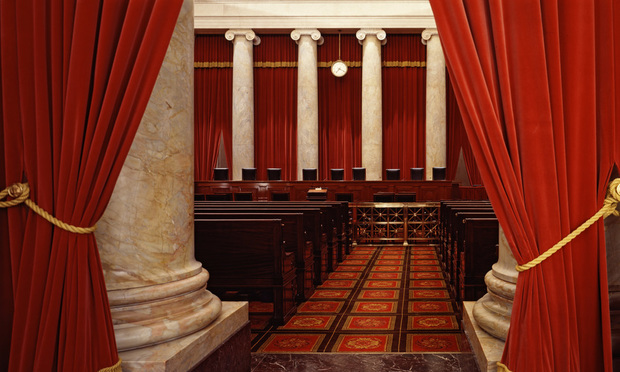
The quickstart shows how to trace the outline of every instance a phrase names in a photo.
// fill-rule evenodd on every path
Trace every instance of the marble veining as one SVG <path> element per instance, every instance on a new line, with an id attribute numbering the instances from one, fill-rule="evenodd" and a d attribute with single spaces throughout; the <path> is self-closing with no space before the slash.
<path id="1" fill-rule="evenodd" d="M 290 372 L 309 371 L 339 371 L 374 372 L 378 371 L 387 372 L 422 371 L 443 372 L 479 372 L 473 353 L 449 354 L 419 353 L 399 354 L 373 354 L 315 353 L 313 354 L 252 354 L 252 372 L 263 372 L 286 371 Z"/>
<path id="2" fill-rule="evenodd" d="M 435 29 L 427 29 L 422 34 L 422 41 L 427 45 L 426 78 L 426 169 L 430 170 L 434 167 L 446 167 L 446 90 L 445 60 L 439 36 Z M 432 172 L 426 171 L 426 179 L 432 180 Z"/>
<path id="3" fill-rule="evenodd" d="M 297 98 L 298 102 L 297 107 L 297 178 L 302 180 L 302 168 L 313 168 L 318 169 L 319 159 L 319 148 L 318 85 L 317 54 L 317 45 L 322 44 L 322 38 L 320 32 L 315 29 L 307 30 L 293 30 L 290 35 L 298 43 L 298 94 Z"/>
<path id="4" fill-rule="evenodd" d="M 170 341 L 204 328 L 220 315 L 221 301 L 205 289 L 209 275 L 194 258 L 193 185 L 194 164 L 193 137 L 193 0 L 185 0 L 183 5 L 165 57 L 147 107 L 105 213 L 99 222 L 95 237 L 98 242 L 118 349 L 127 350 Z"/>
<path id="5" fill-rule="evenodd" d="M 366 176 L 368 180 L 382 180 L 382 103 L 381 98 L 382 94 L 381 71 L 381 45 L 387 41 L 385 31 L 381 30 L 359 30 L 356 34 L 356 36 L 363 46 L 362 57 L 362 120 L 361 127 L 362 157 L 362 167 L 366 167 Z"/>
<path id="6" fill-rule="evenodd" d="M 226 39 L 233 42 L 233 76 L 232 123 L 233 159 L 232 180 L 242 180 L 242 168 L 254 168 L 254 90 L 253 67 L 253 46 L 259 44 L 260 40 L 252 30 L 230 30 L 226 32 Z"/>

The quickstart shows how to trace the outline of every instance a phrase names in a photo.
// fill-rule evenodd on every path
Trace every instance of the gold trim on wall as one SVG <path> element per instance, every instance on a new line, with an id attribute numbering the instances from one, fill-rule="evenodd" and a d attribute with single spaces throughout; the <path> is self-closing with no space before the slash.
<path id="1" fill-rule="evenodd" d="M 388 61 L 382 63 L 382 67 L 403 67 L 407 68 L 411 67 L 416 68 L 425 68 L 427 64 L 423 61 Z M 255 62 L 253 67 L 262 68 L 294 68 L 298 67 L 298 62 Z M 194 68 L 233 68 L 233 62 L 194 62 Z M 362 66 L 362 61 L 344 61 L 349 68 L 357 68 Z M 326 62 L 318 62 L 317 64 L 318 68 L 330 68 L 334 61 L 330 61 Z"/>

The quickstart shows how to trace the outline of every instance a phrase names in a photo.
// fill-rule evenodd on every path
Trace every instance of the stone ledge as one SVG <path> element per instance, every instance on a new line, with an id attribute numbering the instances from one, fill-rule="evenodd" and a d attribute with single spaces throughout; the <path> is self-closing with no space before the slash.
<path id="1" fill-rule="evenodd" d="M 493 372 L 497 371 L 496 362 L 501 360 L 504 347 L 504 341 L 498 339 L 487 333 L 478 326 L 473 316 L 473 311 L 474 301 L 465 301 L 463 304 L 463 319 L 464 329 L 475 355 L 481 372 Z"/>
<path id="2" fill-rule="evenodd" d="M 122 360 L 122 368 L 124 372 L 132 371 L 149 372 L 169 372 L 188 371 L 192 369 L 239 331 L 248 324 L 248 302 L 222 302 L 221 314 L 213 323 L 206 328 L 193 334 L 165 343 L 144 348 L 122 352 L 118 354 Z"/>

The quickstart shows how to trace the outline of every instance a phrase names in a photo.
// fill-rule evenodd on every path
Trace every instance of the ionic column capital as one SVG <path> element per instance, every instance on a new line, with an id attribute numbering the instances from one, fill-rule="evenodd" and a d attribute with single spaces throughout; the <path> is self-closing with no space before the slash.
<path id="1" fill-rule="evenodd" d="M 231 29 L 225 32 L 225 38 L 230 41 L 234 41 L 237 36 L 245 37 L 246 41 L 251 41 L 255 46 L 259 45 L 261 41 L 260 37 L 257 36 L 253 30 L 249 29 Z"/>
<path id="2" fill-rule="evenodd" d="M 292 31 L 290 35 L 292 39 L 298 43 L 302 36 L 308 36 L 313 40 L 317 42 L 317 45 L 322 45 L 324 41 L 324 39 L 321 34 L 319 30 L 315 29 L 296 29 Z"/>
<path id="3" fill-rule="evenodd" d="M 356 32 L 356 37 L 358 40 L 360 44 L 362 44 L 365 38 L 370 35 L 375 36 L 381 43 L 381 45 L 385 45 L 387 42 L 387 38 L 386 40 L 387 35 L 385 31 L 381 29 L 361 29 Z"/>
<path id="4" fill-rule="evenodd" d="M 422 32 L 421 37 L 421 42 L 425 45 L 427 45 L 428 41 L 434 36 L 435 36 L 439 37 L 438 30 L 434 28 L 430 28 L 432 29 L 426 29 Z"/>

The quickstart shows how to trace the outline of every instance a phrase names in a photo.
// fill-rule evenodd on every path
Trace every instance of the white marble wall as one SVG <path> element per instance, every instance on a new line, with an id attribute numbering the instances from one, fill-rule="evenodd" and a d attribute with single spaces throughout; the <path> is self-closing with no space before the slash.
<path id="1" fill-rule="evenodd" d="M 422 34 L 422 42 L 427 46 L 426 79 L 426 180 L 432 180 L 432 167 L 446 167 L 446 86 L 445 61 L 439 36 L 436 29 L 425 29 Z"/>
<path id="2" fill-rule="evenodd" d="M 99 247 L 119 351 L 168 341 L 194 332 L 205 327 L 219 316 L 221 301 L 205 289 L 209 275 L 194 258 L 193 221 L 193 40 L 193 0 L 186 0 L 184 4 L 154 90 L 109 204 L 95 234 Z"/>
<path id="3" fill-rule="evenodd" d="M 233 144 L 232 155 L 232 180 L 242 180 L 242 168 L 254 168 L 254 90 L 253 67 L 253 46 L 260 44 L 260 38 L 251 30 L 245 29 L 243 30 L 228 30 L 225 34 L 226 39 L 233 42 L 233 102 L 232 125 L 232 140 Z"/>
<path id="4" fill-rule="evenodd" d="M 297 120 L 297 180 L 303 180 L 302 173 L 303 168 L 313 168 L 318 169 L 319 161 L 319 150 L 318 83 L 317 56 L 317 45 L 322 45 L 323 39 L 319 31 L 315 29 L 296 29 L 291 32 L 292 39 L 296 41 L 298 45 L 298 75 Z"/>
<path id="5" fill-rule="evenodd" d="M 377 29 L 361 29 L 357 31 L 356 36 L 363 46 L 362 68 L 362 167 L 366 167 L 366 174 L 367 180 L 382 180 L 382 94 L 381 71 L 381 46 L 387 42 L 385 30 Z"/>

